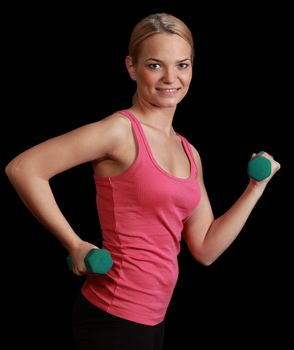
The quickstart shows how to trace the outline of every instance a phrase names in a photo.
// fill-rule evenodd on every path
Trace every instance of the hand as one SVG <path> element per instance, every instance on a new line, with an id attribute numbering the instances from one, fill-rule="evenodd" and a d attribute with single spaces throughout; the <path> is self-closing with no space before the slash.
<path id="1" fill-rule="evenodd" d="M 72 267 L 72 272 L 77 275 L 79 276 L 84 275 L 88 273 L 87 268 L 84 261 L 85 257 L 91 249 L 99 249 L 98 247 L 90 243 L 85 241 L 81 241 L 80 245 L 74 249 L 70 252 L 70 256 Z"/>
<path id="2" fill-rule="evenodd" d="M 258 179 L 258 181 L 252 178 L 251 179 L 252 182 L 256 184 L 260 184 L 264 185 L 267 184 L 274 175 L 280 168 L 280 163 L 277 162 L 273 157 L 273 156 L 266 152 L 262 151 L 258 153 L 253 153 L 252 157 L 250 158 L 252 159 L 256 157 L 262 157 L 268 159 L 268 160 L 270 163 L 270 172 L 269 176 L 265 175 L 267 176 L 263 179 L 261 180 Z"/>

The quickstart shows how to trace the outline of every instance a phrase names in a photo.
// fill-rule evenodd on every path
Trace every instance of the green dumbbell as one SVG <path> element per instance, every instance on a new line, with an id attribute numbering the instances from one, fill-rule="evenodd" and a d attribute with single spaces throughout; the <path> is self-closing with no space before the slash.
<path id="1" fill-rule="evenodd" d="M 84 259 L 87 270 L 90 273 L 105 274 L 109 271 L 112 266 L 113 262 L 112 263 L 112 258 L 108 250 L 104 249 L 97 249 L 95 248 L 90 250 Z M 72 263 L 71 258 L 69 255 L 67 258 L 67 263 L 70 270 L 72 270 Z"/>
<path id="2" fill-rule="evenodd" d="M 266 158 L 262 156 L 261 152 L 260 151 L 257 155 L 248 162 L 247 173 L 250 177 L 257 181 L 260 181 L 270 176 L 271 172 L 271 162 Z"/>

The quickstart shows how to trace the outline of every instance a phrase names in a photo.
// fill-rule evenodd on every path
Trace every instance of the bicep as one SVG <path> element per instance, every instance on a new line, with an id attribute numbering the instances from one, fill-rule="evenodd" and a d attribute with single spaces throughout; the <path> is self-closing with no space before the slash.
<path id="1" fill-rule="evenodd" d="M 185 222 L 183 232 L 183 236 L 188 245 L 188 246 L 201 245 L 204 240 L 207 233 L 214 219 L 213 213 L 207 193 L 204 186 L 200 186 L 201 188 L 201 198 L 199 203 L 197 207 L 194 211 L 191 217 Z"/>
<path id="2" fill-rule="evenodd" d="M 200 188 L 200 193 L 201 197 L 197 207 L 194 211 L 190 218 L 185 222 L 183 230 L 183 236 L 190 250 L 194 250 L 201 246 L 210 227 L 214 219 L 214 217 L 209 198 L 206 189 L 204 182 L 202 165 L 200 157 L 197 151 L 193 148 L 193 152 L 198 170 L 198 174 L 197 178 Z"/>

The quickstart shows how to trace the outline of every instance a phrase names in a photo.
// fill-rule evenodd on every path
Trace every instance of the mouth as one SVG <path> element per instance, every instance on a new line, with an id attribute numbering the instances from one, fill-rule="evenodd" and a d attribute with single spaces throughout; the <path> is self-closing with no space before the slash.
<path id="1" fill-rule="evenodd" d="M 163 94 L 168 95 L 172 95 L 176 93 L 181 89 L 177 88 L 156 88 L 157 91 Z"/>

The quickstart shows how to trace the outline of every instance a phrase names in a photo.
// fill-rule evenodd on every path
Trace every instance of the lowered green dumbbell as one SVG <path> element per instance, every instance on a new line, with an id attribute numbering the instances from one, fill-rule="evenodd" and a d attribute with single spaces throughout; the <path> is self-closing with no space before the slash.
<path id="1" fill-rule="evenodd" d="M 113 264 L 112 259 L 112 258 L 109 251 L 105 249 L 99 249 L 93 248 L 95 249 L 91 249 L 85 257 L 84 260 L 87 270 L 90 273 L 105 274 L 109 271 Z M 71 258 L 69 255 L 67 258 L 67 263 L 70 270 L 72 270 L 72 263 Z"/>
<path id="2" fill-rule="evenodd" d="M 250 177 L 257 181 L 260 181 L 270 176 L 271 172 L 271 164 L 270 160 L 262 156 L 261 152 L 260 151 L 257 155 L 248 162 L 247 173 Z"/>

